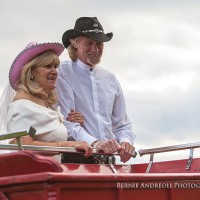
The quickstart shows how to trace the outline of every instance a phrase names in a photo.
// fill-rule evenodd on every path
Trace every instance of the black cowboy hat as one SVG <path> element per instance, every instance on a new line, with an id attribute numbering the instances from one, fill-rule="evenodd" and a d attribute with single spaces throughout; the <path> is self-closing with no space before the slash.
<path id="1" fill-rule="evenodd" d="M 102 25 L 101 25 L 96 17 L 81 17 L 77 19 L 75 24 L 74 29 L 67 30 L 63 35 L 62 40 L 63 43 L 66 48 L 68 48 L 70 41 L 68 40 L 75 38 L 79 36 L 83 36 L 88 37 L 96 41 L 102 42 L 106 42 L 111 40 L 113 36 L 113 32 L 105 34 Z"/>

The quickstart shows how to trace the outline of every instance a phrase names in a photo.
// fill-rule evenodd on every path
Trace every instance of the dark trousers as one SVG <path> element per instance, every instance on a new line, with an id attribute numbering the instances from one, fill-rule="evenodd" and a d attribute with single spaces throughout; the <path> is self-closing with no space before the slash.
<path id="1" fill-rule="evenodd" d="M 93 155 L 89 157 L 85 157 L 83 154 L 73 153 L 62 153 L 61 156 L 61 162 L 64 163 L 74 163 L 91 164 L 109 164 L 109 159 L 111 164 L 115 164 L 115 157 L 112 155 Z"/>

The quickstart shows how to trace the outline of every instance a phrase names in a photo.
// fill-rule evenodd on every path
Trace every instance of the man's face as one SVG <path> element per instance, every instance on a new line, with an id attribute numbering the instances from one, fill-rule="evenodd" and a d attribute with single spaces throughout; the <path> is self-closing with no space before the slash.
<path id="1" fill-rule="evenodd" d="M 77 46 L 74 48 L 77 48 L 77 55 L 78 59 L 79 59 L 86 64 L 91 65 L 89 66 L 94 66 L 100 62 L 103 51 L 103 42 L 98 42 L 89 38 L 81 36 L 80 36 L 77 41 Z"/>

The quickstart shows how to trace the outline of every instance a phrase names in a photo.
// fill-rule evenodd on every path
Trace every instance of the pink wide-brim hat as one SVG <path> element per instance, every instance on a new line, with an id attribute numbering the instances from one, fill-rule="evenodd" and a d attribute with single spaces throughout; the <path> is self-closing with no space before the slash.
<path id="1" fill-rule="evenodd" d="M 20 77 L 21 72 L 23 67 L 34 58 L 40 54 L 45 52 L 47 51 L 51 51 L 53 52 L 59 57 L 64 50 L 64 46 L 60 43 L 43 43 L 39 44 L 36 42 L 30 42 L 25 48 L 22 52 L 20 52 L 13 62 L 10 69 L 9 74 L 9 81 L 11 86 L 15 91 L 16 89 L 17 83 Z"/>

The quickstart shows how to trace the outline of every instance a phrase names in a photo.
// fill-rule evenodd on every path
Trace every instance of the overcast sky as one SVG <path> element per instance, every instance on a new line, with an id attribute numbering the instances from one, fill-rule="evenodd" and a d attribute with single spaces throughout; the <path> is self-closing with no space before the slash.
<path id="1" fill-rule="evenodd" d="M 0 65 L 1 69 L 0 80 L 0 91 L 4 87 L 8 80 L 8 72 L 13 60 L 16 56 L 30 41 L 47 42 L 61 42 L 62 35 L 66 30 L 74 27 L 75 20 L 79 17 L 84 16 L 97 16 L 104 28 L 105 32 L 113 32 L 114 36 L 112 40 L 105 44 L 104 56 L 101 65 L 114 73 L 119 80 L 123 89 L 126 100 L 128 115 L 133 124 L 133 129 L 137 137 L 135 146 L 137 150 L 142 149 L 196 142 L 200 142 L 199 136 L 200 128 L 200 108 L 199 104 L 200 96 L 200 25 L 199 21 L 200 17 L 200 1 L 196 0 L 139 0 L 126 0 L 122 1 L 112 0 L 84 0 L 80 1 L 66 0 L 0 0 Z M 178 159 L 182 154 L 175 155 L 171 153 L 159 155 L 157 160 L 169 158 Z M 134 162 L 139 162 L 150 159 L 146 156 L 143 158 L 138 157 Z M 68 58 L 66 50 L 61 56 L 61 60 Z M 187 150 L 182 157 L 186 158 L 189 155 Z M 199 154 L 199 150 L 195 150 L 196 154 Z"/>

